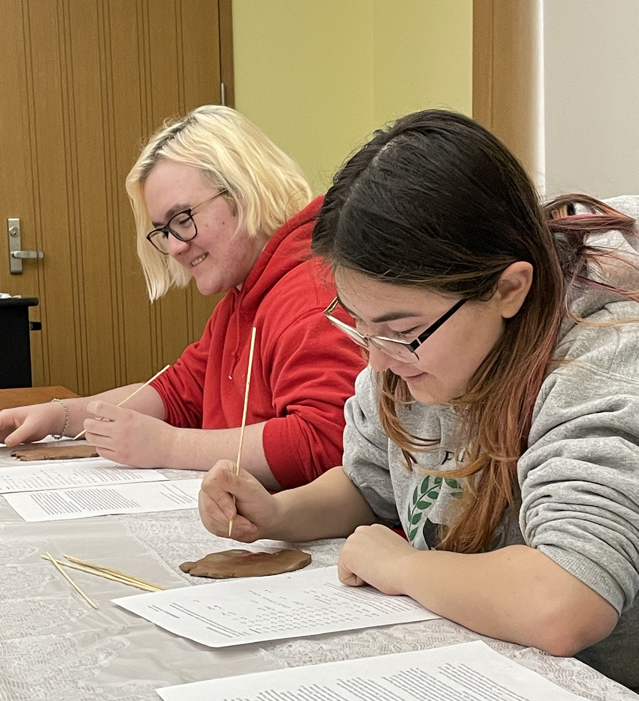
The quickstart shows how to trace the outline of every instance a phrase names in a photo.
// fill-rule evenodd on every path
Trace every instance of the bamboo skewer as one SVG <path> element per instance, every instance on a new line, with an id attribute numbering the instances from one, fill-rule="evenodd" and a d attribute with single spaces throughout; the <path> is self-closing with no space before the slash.
<path id="1" fill-rule="evenodd" d="M 104 573 L 124 579 L 133 581 L 158 590 L 163 590 L 163 588 L 155 584 L 139 578 L 129 575 L 118 570 L 79 559 L 65 554 L 64 557 L 72 563 L 83 566 L 87 568 L 98 570 Z"/>
<path id="2" fill-rule="evenodd" d="M 247 414 L 250 383 L 254 352 L 256 333 L 256 327 L 252 327 L 247 373 L 244 402 L 240 433 L 239 443 L 236 464 L 235 474 L 239 476 L 240 464 Z M 228 536 L 230 539 L 233 525 L 233 517 L 229 521 Z M 233 503 L 235 506 L 235 495 L 233 495 Z"/>
<path id="3" fill-rule="evenodd" d="M 170 367 L 170 363 L 139 387 L 117 404 L 116 406 L 119 407 L 143 389 L 163 373 Z M 75 436 L 74 436 L 72 440 L 76 440 L 83 436 L 86 432 L 86 429 L 84 429 Z"/>
<path id="4" fill-rule="evenodd" d="M 88 566 L 57 560 L 46 555 L 41 555 L 42 558 L 60 566 L 73 569 L 97 576 L 102 577 L 106 579 L 138 588 L 148 592 L 162 591 L 163 588 L 143 581 L 127 575 L 120 576 Z"/>
<path id="5" fill-rule="evenodd" d="M 49 557 L 47 558 L 74 588 L 94 609 L 98 609 L 98 605 L 89 597 L 84 592 L 71 578 L 60 566 L 54 558 L 53 558 L 48 551 L 46 554 Z"/>

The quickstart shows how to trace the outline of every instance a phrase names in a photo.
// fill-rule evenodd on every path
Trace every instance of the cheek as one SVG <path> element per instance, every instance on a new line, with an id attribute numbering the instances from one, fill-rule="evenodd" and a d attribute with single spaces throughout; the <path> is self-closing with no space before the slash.
<path id="1" fill-rule="evenodd" d="M 479 318 L 471 326 L 467 324 L 460 324 L 448 330 L 449 334 L 435 335 L 424 344 L 418 365 L 424 371 L 436 376 L 442 382 L 457 385 L 467 383 L 496 344 L 503 330 L 503 324 L 500 319 L 489 318 L 483 319 Z"/>
<path id="2" fill-rule="evenodd" d="M 481 326 L 475 329 L 474 333 L 468 333 L 460 344 L 460 368 L 465 387 L 494 347 L 498 341 L 503 331 L 503 323 L 501 319 L 497 320 L 491 320 Z"/>

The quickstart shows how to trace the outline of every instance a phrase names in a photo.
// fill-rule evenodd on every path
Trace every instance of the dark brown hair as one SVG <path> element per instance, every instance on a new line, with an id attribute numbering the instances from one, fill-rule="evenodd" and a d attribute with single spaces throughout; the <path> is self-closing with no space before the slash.
<path id="1" fill-rule="evenodd" d="M 533 284 L 519 313 L 506 321 L 503 335 L 475 373 L 464 395 L 454 400 L 459 417 L 458 430 L 464 450 L 464 463 L 449 476 L 465 479 L 464 496 L 451 526 L 443 535 L 442 548 L 462 552 L 477 552 L 486 548 L 517 493 L 516 463 L 526 447 L 533 407 L 555 347 L 559 326 L 566 313 L 567 289 L 574 284 L 588 282 L 586 271 L 597 255 L 586 240 L 590 233 L 615 229 L 633 231 L 634 220 L 587 196 L 569 196 L 540 207 L 535 189 L 516 158 L 488 131 L 467 117 L 447 111 L 431 110 L 411 114 L 380 131 L 341 168 L 326 196 L 313 236 L 313 249 L 335 268 L 350 269 L 387 284 L 422 287 L 472 300 L 487 300 L 493 295 L 500 274 L 515 261 L 528 261 L 534 268 Z M 397 414 L 397 404 L 411 400 L 406 384 L 388 369 L 379 376 L 379 416 L 386 434 L 401 448 L 409 466 L 415 461 L 412 453 L 438 441 L 406 433 Z M 584 205 L 587 213 L 575 215 L 575 205 Z"/>

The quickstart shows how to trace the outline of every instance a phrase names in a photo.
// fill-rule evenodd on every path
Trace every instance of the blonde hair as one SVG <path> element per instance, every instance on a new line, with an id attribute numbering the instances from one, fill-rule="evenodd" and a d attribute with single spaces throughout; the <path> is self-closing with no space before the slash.
<path id="1" fill-rule="evenodd" d="M 269 238 L 293 215 L 309 203 L 314 195 L 300 167 L 280 149 L 257 127 L 237 111 L 224 106 L 206 105 L 195 109 L 183 119 L 167 122 L 149 140 L 126 178 L 126 188 L 134 213 L 137 237 L 137 252 L 144 271 L 149 297 L 153 301 L 161 297 L 173 286 L 184 287 L 190 280 L 191 274 L 170 256 L 163 255 L 147 242 L 146 235 L 153 227 L 144 198 L 144 184 L 153 167 L 161 160 L 168 160 L 200 169 L 206 182 L 215 188 L 223 189 L 238 219 L 238 230 L 244 226 L 249 236 L 263 236 Z"/>

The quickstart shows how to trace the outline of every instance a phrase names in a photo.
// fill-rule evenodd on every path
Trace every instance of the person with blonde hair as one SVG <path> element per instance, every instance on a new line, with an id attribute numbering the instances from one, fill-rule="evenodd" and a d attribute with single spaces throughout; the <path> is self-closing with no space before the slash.
<path id="1" fill-rule="evenodd" d="M 37 440 L 49 434 L 72 436 L 85 427 L 87 439 L 102 456 L 130 466 L 208 469 L 220 458 L 230 458 L 237 453 L 252 326 L 257 330 L 242 464 L 271 490 L 305 484 L 341 461 L 344 401 L 352 394 L 355 378 L 362 365 L 361 355 L 337 330 L 326 326 L 322 311 L 335 292 L 310 250 L 311 233 L 322 199 L 313 199 L 310 187 L 299 167 L 248 119 L 229 107 L 203 106 L 159 130 L 146 145 L 125 181 L 136 223 L 138 250 L 151 300 L 158 299 L 174 286 L 185 286 L 192 277 L 202 295 L 226 294 L 213 311 L 200 340 L 188 347 L 174 365 L 120 408 L 115 405 L 140 385 L 130 385 L 93 396 L 0 411 L 0 439 L 10 445 Z"/>
<path id="2" fill-rule="evenodd" d="M 379 132 L 339 171 L 326 195 L 313 235 L 313 249 L 333 266 L 338 295 L 325 311 L 329 321 L 368 353 L 369 367 L 358 376 L 355 395 L 347 401 L 343 464 L 308 485 L 273 496 L 244 471 L 237 476 L 225 460 L 204 477 L 199 509 L 206 528 L 225 538 L 232 518 L 232 537 L 249 543 L 260 537 L 296 541 L 347 536 L 337 567 L 342 582 L 355 586 L 367 583 L 390 595 L 410 595 L 430 610 L 482 634 L 582 660 L 630 687 L 639 688 L 639 238 L 636 227 L 639 197 L 620 197 L 606 203 L 584 195 L 566 195 L 543 206 L 520 164 L 496 138 L 473 120 L 452 112 L 429 110 L 406 116 Z M 348 309 L 356 324 L 346 324 L 335 315 L 338 308 Z"/>

